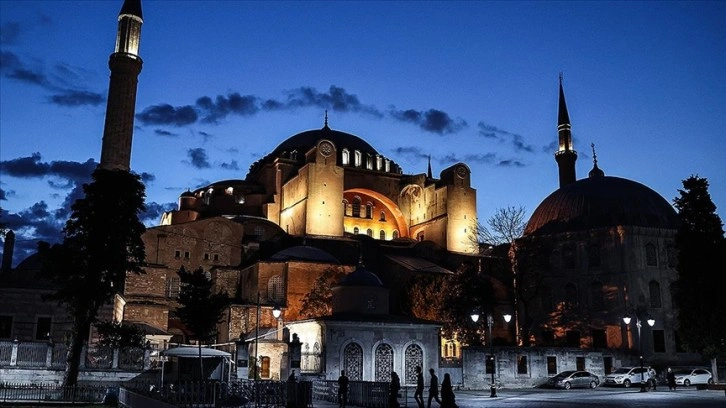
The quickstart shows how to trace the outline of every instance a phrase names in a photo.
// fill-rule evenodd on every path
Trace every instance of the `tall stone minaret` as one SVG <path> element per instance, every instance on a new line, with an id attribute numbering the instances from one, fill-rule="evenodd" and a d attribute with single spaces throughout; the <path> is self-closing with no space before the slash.
<path id="1" fill-rule="evenodd" d="M 142 21 L 141 0 L 124 0 L 118 19 L 118 28 L 115 49 L 109 60 L 109 67 L 111 71 L 100 163 L 99 167 L 104 169 L 129 171 L 137 90 L 138 76 L 142 68 L 142 61 L 138 54 Z"/>
<path id="2" fill-rule="evenodd" d="M 573 147 L 570 121 L 565 99 L 562 82 L 562 74 L 560 74 L 559 81 L 559 100 L 558 123 L 559 146 L 555 155 L 555 159 L 558 165 L 559 171 L 559 180 L 560 188 L 576 181 L 575 163 L 577 159 L 577 154 Z"/>

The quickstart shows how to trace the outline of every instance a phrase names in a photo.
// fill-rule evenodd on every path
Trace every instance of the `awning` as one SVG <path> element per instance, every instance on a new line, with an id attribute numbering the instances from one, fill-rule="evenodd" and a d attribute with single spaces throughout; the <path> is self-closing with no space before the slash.
<path id="1" fill-rule="evenodd" d="M 161 352 L 162 357 L 163 356 L 185 358 L 199 358 L 199 347 L 178 347 L 165 350 Z M 222 357 L 231 358 L 231 354 L 220 350 L 203 347 L 201 350 L 201 358 L 218 358 Z"/>

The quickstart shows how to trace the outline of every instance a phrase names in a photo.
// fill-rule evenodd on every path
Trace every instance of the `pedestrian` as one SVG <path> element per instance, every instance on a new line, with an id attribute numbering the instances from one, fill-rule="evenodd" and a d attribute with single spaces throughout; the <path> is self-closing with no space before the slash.
<path id="1" fill-rule="evenodd" d="M 416 372 L 416 387 L 414 395 L 414 398 L 418 404 L 418 408 L 424 408 L 424 400 L 423 396 L 424 384 L 424 379 L 421 366 L 416 366 L 415 370 Z"/>
<path id="2" fill-rule="evenodd" d="M 401 387 L 400 383 L 400 379 L 396 372 L 391 371 L 391 380 L 389 392 L 389 408 L 398 408 L 401 406 L 398 402 L 398 394 Z"/>
<path id="3" fill-rule="evenodd" d="M 297 380 L 296 377 L 294 369 L 291 372 L 291 373 L 288 378 L 288 382 L 295 382 Z"/>
<path id="4" fill-rule="evenodd" d="M 439 387 L 438 378 L 435 373 L 435 371 L 432 367 L 430 370 L 429 368 L 430 378 L 430 382 L 428 400 L 427 408 L 431 408 L 431 403 L 433 399 L 441 405 L 441 401 L 439 398 Z"/>
<path id="5" fill-rule="evenodd" d="M 345 408 L 347 403 L 349 386 L 349 378 L 345 375 L 345 371 L 341 369 L 341 374 L 338 380 L 338 400 L 340 408 Z"/>
<path id="6" fill-rule="evenodd" d="M 667 385 L 668 383 L 669 390 L 675 390 L 676 388 L 676 383 L 675 374 L 670 367 L 668 367 L 667 372 Z"/>
<path id="7" fill-rule="evenodd" d="M 444 378 L 441 384 L 441 408 L 458 408 L 455 402 L 455 397 L 452 386 L 450 374 L 445 372 Z"/>

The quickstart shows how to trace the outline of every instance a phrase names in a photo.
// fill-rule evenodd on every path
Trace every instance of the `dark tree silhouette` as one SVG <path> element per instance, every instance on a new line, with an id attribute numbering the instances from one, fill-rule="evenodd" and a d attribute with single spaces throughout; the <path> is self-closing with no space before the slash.
<path id="1" fill-rule="evenodd" d="M 192 338 L 198 341 L 200 372 L 200 379 L 204 378 L 203 360 L 201 347 L 203 343 L 215 338 L 218 332 L 217 324 L 221 322 L 230 301 L 227 293 L 213 293 L 213 282 L 207 275 L 201 267 L 191 272 L 187 272 L 183 266 L 177 273 L 180 277 L 181 287 L 178 300 L 180 307 L 175 311 L 178 317 L 192 334 Z"/>
<path id="2" fill-rule="evenodd" d="M 456 274 L 450 277 L 450 281 L 441 293 L 444 298 L 443 310 L 444 322 L 443 333 L 454 334 L 466 344 L 482 344 L 483 334 L 481 324 L 475 324 L 471 319 L 471 313 L 476 312 L 481 314 L 494 313 L 495 305 L 494 292 L 489 278 L 484 274 L 478 272 L 476 268 L 468 264 L 463 264 L 459 269 Z"/>
<path id="3" fill-rule="evenodd" d="M 726 275 L 717 265 L 722 265 L 723 255 L 726 251 L 726 241 L 724 237 L 723 223 L 716 213 L 716 205 L 712 202 L 708 189 L 708 181 L 704 178 L 692 176 L 682 182 L 684 189 L 679 191 L 680 196 L 674 199 L 674 204 L 679 212 L 680 225 L 675 240 L 678 251 L 678 279 L 675 283 L 675 300 L 678 308 L 679 328 L 678 333 L 688 346 L 703 353 L 711 358 L 726 355 L 726 297 L 723 292 L 726 287 Z"/>
<path id="4" fill-rule="evenodd" d="M 65 305 L 74 323 L 67 358 L 64 386 L 76 385 L 83 344 L 100 308 L 111 301 L 116 293 L 122 290 L 126 272 L 139 273 L 145 258 L 144 245 L 141 237 L 145 229 L 138 216 L 144 211 L 145 190 L 139 176 L 124 171 L 97 169 L 92 174 L 92 182 L 83 186 L 85 197 L 77 200 L 71 207 L 72 213 L 64 228 L 65 237 L 62 243 L 50 246 L 46 243 L 39 243 L 39 253 L 43 261 L 42 272 L 51 278 L 58 289 L 50 298 Z"/>
<path id="5" fill-rule="evenodd" d="M 99 345 L 109 347 L 119 347 L 123 348 L 130 347 L 143 347 L 145 342 L 145 332 L 137 326 L 111 321 L 113 322 L 104 322 L 96 323 L 95 326 L 99 336 Z"/>

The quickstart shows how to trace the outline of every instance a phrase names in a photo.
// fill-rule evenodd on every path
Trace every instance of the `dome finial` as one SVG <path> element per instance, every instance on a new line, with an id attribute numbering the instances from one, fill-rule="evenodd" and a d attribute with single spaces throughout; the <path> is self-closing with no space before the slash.
<path id="1" fill-rule="evenodd" d="M 325 112 L 324 121 L 324 129 L 327 128 L 329 128 L 328 123 L 328 112 L 326 108 Z"/>
<path id="2" fill-rule="evenodd" d="M 597 162 L 597 158 L 594 143 L 591 143 L 591 147 L 593 156 L 593 169 L 589 172 L 589 176 L 590 178 L 595 177 L 600 177 L 604 176 L 604 172 L 602 170 L 598 168 Z"/>

